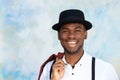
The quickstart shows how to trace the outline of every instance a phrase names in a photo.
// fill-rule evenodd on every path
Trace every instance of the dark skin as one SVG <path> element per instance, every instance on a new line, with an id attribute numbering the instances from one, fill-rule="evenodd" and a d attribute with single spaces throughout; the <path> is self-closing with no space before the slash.
<path id="1" fill-rule="evenodd" d="M 73 66 L 80 60 L 82 56 L 84 51 L 83 49 L 84 41 L 87 37 L 87 30 L 86 30 L 84 25 L 79 23 L 68 23 L 63 25 L 62 25 L 59 31 L 58 32 L 58 38 L 60 41 L 63 48 L 64 48 L 65 58 L 68 64 L 71 64 L 69 65 Z M 61 80 L 64 74 L 65 66 L 64 60 L 63 62 L 62 59 L 58 59 L 57 57 L 55 64 L 53 66 L 52 71 L 53 69 L 52 73 L 52 77 L 51 80 Z"/>

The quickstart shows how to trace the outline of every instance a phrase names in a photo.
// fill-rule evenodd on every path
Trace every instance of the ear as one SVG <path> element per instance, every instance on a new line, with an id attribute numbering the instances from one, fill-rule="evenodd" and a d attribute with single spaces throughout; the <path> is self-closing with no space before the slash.
<path id="1" fill-rule="evenodd" d="M 85 34 L 84 39 L 87 39 L 87 31 L 86 29 L 84 36 Z"/>

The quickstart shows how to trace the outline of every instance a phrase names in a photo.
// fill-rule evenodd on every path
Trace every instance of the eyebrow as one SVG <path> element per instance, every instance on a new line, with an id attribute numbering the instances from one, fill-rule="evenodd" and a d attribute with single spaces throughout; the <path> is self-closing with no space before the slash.
<path id="1" fill-rule="evenodd" d="M 76 26 L 76 28 L 78 28 L 82 29 L 82 27 L 80 26 Z"/>
<path id="2" fill-rule="evenodd" d="M 77 27 L 78 28 L 87 30 L 86 29 L 84 25 L 79 25 L 75 27 Z"/>
<path id="3" fill-rule="evenodd" d="M 61 27 L 61 30 L 65 29 L 69 29 L 68 28 L 64 27 Z"/>
<path id="4" fill-rule="evenodd" d="M 84 29 L 81 25 L 78 25 L 78 27 L 77 25 L 75 29 Z"/>

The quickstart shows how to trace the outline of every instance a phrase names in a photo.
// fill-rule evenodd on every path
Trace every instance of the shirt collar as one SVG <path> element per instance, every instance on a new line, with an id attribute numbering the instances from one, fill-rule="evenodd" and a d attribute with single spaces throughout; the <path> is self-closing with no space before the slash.
<path id="1" fill-rule="evenodd" d="M 89 56 L 85 51 L 83 55 L 81 58 L 78 62 L 79 63 L 74 64 L 77 65 L 83 65 L 89 62 L 89 58 L 88 60 Z M 62 59 L 66 65 L 67 64 L 68 64 L 66 60 L 65 61 L 65 57 L 64 55 Z"/>

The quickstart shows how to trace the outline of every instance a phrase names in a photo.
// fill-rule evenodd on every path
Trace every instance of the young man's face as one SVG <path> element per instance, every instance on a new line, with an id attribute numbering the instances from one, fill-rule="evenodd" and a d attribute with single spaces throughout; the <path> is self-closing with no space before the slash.
<path id="1" fill-rule="evenodd" d="M 83 49 L 84 39 L 86 39 L 87 35 L 87 31 L 84 26 L 85 25 L 83 25 L 79 23 L 68 23 L 66 24 L 61 27 L 59 32 L 58 33 L 58 37 L 61 43 L 61 44 L 63 47 L 66 53 L 70 54 L 79 53 L 79 51 Z"/>

